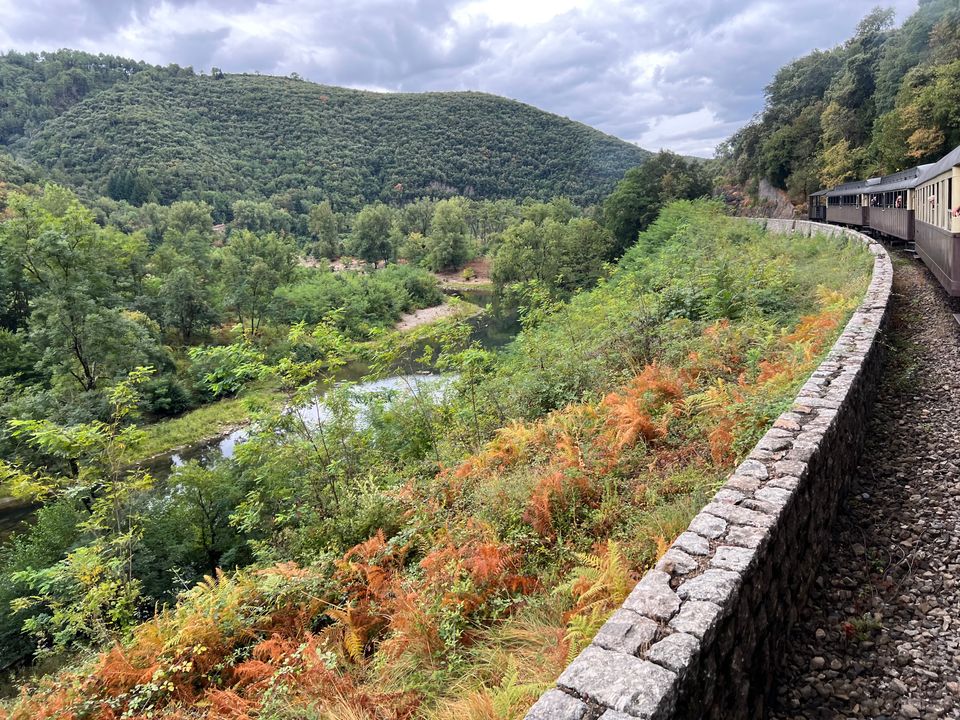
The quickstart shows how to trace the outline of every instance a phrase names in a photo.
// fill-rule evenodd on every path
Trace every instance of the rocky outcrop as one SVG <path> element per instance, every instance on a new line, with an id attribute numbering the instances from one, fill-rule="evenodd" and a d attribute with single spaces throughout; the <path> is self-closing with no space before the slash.
<path id="1" fill-rule="evenodd" d="M 758 185 L 758 196 L 766 211 L 769 217 L 780 219 L 793 219 L 796 215 L 796 208 L 791 202 L 786 192 L 774 186 L 765 178 L 761 178 Z"/>

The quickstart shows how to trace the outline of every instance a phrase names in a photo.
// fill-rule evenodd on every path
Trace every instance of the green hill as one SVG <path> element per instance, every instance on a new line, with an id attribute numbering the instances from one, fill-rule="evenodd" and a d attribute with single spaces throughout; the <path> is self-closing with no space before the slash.
<path id="1" fill-rule="evenodd" d="M 320 85 L 297 79 L 248 75 L 199 75 L 174 67 L 108 74 L 100 84 L 108 87 L 65 93 L 71 101 L 43 104 L 37 114 L 51 116 L 40 124 L 25 123 L 20 135 L 9 131 L 4 138 L 18 154 L 36 162 L 64 180 L 91 193 L 140 202 L 151 199 L 166 203 L 184 197 L 203 198 L 218 208 L 239 197 L 260 198 L 315 187 L 338 206 L 353 208 L 376 199 L 404 199 L 427 193 L 437 195 L 460 193 L 484 198 L 565 195 L 578 202 L 597 202 L 629 168 L 640 164 L 650 153 L 589 127 L 515 101 L 475 92 L 407 94 L 383 94 Z M 47 86 L 36 69 L 29 78 L 34 95 Z M 10 55 L 0 58 L 0 65 L 11 63 Z M 21 115 L 32 105 L 20 103 Z"/>

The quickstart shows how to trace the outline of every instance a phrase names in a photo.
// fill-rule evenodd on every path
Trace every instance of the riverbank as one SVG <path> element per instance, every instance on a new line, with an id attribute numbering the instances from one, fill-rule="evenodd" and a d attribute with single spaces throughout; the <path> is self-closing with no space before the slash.
<path id="1" fill-rule="evenodd" d="M 404 332 L 435 323 L 448 318 L 467 319 L 482 312 L 482 308 L 457 298 L 449 298 L 442 304 L 412 311 L 403 315 L 394 327 L 395 331 Z"/>
<path id="2" fill-rule="evenodd" d="M 274 380 L 265 380 L 245 390 L 237 396 L 205 405 L 175 418 L 143 426 L 146 437 L 134 456 L 129 458 L 130 464 L 147 465 L 160 459 L 215 442 L 250 423 L 255 412 L 277 410 L 285 403 L 287 397 Z M 443 304 L 409 313 L 403 317 L 386 337 L 391 338 L 399 335 L 418 335 L 427 333 L 430 326 L 450 319 L 467 320 L 483 314 L 483 308 L 461 298 L 448 298 Z M 351 364 L 347 379 L 355 379 L 366 372 L 361 361 Z M 364 350 L 374 350 L 377 344 L 385 342 L 387 338 L 380 338 L 365 345 Z"/>
<path id="3" fill-rule="evenodd" d="M 250 422 L 253 412 L 257 410 L 276 410 L 282 405 L 284 398 L 278 385 L 271 381 L 262 383 L 244 391 L 236 397 L 224 399 L 202 406 L 171 419 L 142 426 L 146 434 L 144 441 L 137 449 L 136 455 L 129 458 L 130 464 L 148 465 L 155 460 L 181 452 L 196 445 L 212 442 Z"/>

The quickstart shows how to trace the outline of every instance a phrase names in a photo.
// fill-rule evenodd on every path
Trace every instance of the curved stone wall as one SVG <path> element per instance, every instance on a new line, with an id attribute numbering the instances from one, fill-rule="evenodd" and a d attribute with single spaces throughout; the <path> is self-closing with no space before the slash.
<path id="1" fill-rule="evenodd" d="M 545 693 L 527 714 L 527 720 L 626 720 L 630 718 L 763 718 L 774 675 L 788 632 L 805 600 L 824 549 L 845 483 L 855 467 L 882 358 L 880 335 L 886 323 L 893 268 L 886 250 L 871 238 L 851 230 L 799 220 L 760 220 L 770 232 L 849 236 L 865 243 L 874 255 L 873 277 L 864 299 L 824 361 L 802 387 L 791 410 L 782 415 L 658 563 L 639 582 L 621 608 L 613 614 L 586 649 L 561 673 L 556 688 Z"/>

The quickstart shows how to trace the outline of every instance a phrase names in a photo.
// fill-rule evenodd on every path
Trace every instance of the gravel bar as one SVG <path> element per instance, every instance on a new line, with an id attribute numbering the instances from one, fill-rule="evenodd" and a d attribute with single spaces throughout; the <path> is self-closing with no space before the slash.
<path id="1" fill-rule="evenodd" d="M 779 720 L 854 718 L 922 718 L 927 719 L 960 718 L 960 327 L 953 316 L 960 304 L 950 299 L 918 261 L 896 262 L 887 364 L 870 423 L 863 455 L 849 493 L 838 514 L 833 536 L 807 606 L 793 630 L 770 717 Z"/>

